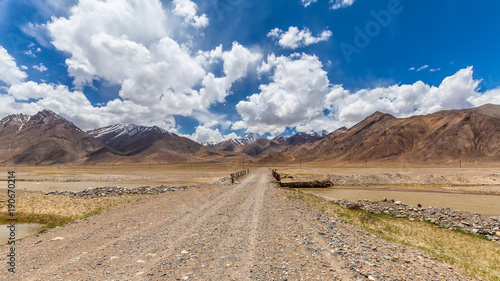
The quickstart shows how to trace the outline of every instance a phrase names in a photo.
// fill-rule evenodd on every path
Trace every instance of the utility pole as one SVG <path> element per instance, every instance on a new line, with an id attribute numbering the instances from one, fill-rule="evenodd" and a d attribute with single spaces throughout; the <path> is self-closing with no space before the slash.
<path id="1" fill-rule="evenodd" d="M 301 169 L 301 157 L 302 157 L 300 154 L 299 159 L 299 169 Z"/>
<path id="2" fill-rule="evenodd" d="M 244 168 L 245 170 L 244 161 L 244 157 L 242 157 L 243 170 Z"/>

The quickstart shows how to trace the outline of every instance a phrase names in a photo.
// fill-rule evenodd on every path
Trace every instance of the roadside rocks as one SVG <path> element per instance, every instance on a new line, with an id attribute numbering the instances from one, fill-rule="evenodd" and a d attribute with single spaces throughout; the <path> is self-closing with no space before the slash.
<path id="1" fill-rule="evenodd" d="M 448 186 L 452 187 L 457 185 L 460 186 L 468 186 L 497 185 L 496 182 L 500 175 L 498 174 L 488 174 L 471 176 L 471 175 L 458 173 L 438 175 L 430 174 L 393 173 L 379 173 L 381 174 L 365 175 L 361 174 L 343 175 L 327 174 L 326 178 L 332 181 L 335 186 L 352 186 L 383 185 L 435 185 Z M 478 184 L 478 182 L 482 183 L 484 184 Z"/>
<path id="2" fill-rule="evenodd" d="M 188 185 L 182 186 L 169 186 L 163 185 L 154 187 L 146 186 L 139 187 L 135 188 L 119 187 L 112 187 L 114 186 L 92 188 L 92 187 L 82 191 L 58 191 L 48 192 L 44 194 L 51 195 L 64 195 L 69 196 L 73 198 L 85 198 L 106 197 L 110 197 L 126 195 L 152 195 L 175 191 L 191 189 L 198 188 L 204 186 L 213 186 L 230 185 L 231 181 L 230 177 L 225 177 L 211 184 Z"/>
<path id="3" fill-rule="evenodd" d="M 85 190 L 76 192 L 77 191 L 57 191 L 45 193 L 51 195 L 65 195 L 69 196 L 73 198 L 83 198 L 106 197 L 111 197 L 125 195 L 145 195 L 158 194 L 173 191 L 183 190 L 187 189 L 196 188 L 196 186 L 181 186 L 177 187 L 163 186 L 164 185 L 155 187 L 145 186 L 135 188 L 117 187 L 105 187 L 89 188 Z"/>
<path id="4" fill-rule="evenodd" d="M 405 218 L 413 221 L 415 220 L 426 221 L 434 224 L 439 227 L 454 230 L 458 230 L 472 234 L 481 235 L 489 240 L 496 241 L 500 241 L 500 217 L 490 217 L 466 211 L 457 210 L 449 208 L 421 207 L 420 204 L 416 206 L 407 205 L 400 201 L 388 200 L 385 198 L 381 201 L 359 200 L 354 202 L 346 200 L 335 200 L 327 199 L 341 206 L 352 209 L 361 209 L 371 213 L 379 214 L 384 213 L 399 218 Z"/>

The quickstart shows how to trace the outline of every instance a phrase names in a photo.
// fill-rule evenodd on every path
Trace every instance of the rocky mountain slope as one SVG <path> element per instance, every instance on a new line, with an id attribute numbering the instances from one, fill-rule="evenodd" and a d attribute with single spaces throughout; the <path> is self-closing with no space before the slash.
<path id="1" fill-rule="evenodd" d="M 231 139 L 210 147 L 166 131 L 156 126 L 146 127 L 122 123 L 85 132 L 52 111 L 44 110 L 32 116 L 21 114 L 7 116 L 0 121 L 0 164 L 44 164 L 67 163 L 106 163 L 183 162 L 230 162 L 246 160 L 263 163 L 312 162 L 358 163 L 368 161 L 378 161 L 416 163 L 448 163 L 460 161 L 476 162 L 481 161 L 500 161 L 500 105 L 489 104 L 476 108 L 442 111 L 422 116 L 399 118 L 378 111 L 349 129 L 343 127 L 329 134 L 323 132 L 316 134 L 301 133 L 288 137 L 280 137 L 273 139 L 258 138 L 256 134 L 250 134 L 240 139 Z"/>
<path id="2" fill-rule="evenodd" d="M 259 137 L 255 134 L 251 133 L 246 135 L 242 138 L 234 138 L 215 144 L 210 145 L 208 146 L 221 151 L 235 151 L 238 147 L 255 142 L 258 138 Z"/>
<path id="3" fill-rule="evenodd" d="M 61 163 L 80 162 L 87 157 L 90 153 L 103 147 L 102 143 L 93 137 L 81 130 L 73 124 L 52 111 L 44 110 L 32 116 L 21 114 L 10 115 L 4 118 L 0 122 L 0 162 L 7 164 L 54 164 Z"/>
<path id="4" fill-rule="evenodd" d="M 107 145 L 107 147 L 93 153 L 88 161 L 91 162 L 185 162 L 193 160 L 193 154 L 200 150 L 204 146 L 189 139 L 166 131 L 156 126 L 150 127 L 121 123 L 114 125 L 88 131 L 88 133 Z"/>
<path id="5" fill-rule="evenodd" d="M 423 116 L 415 116 L 407 118 L 397 118 L 392 115 L 376 112 L 347 131 L 304 153 L 304 157 L 311 161 L 326 161 L 349 162 L 376 161 L 431 162 L 441 163 L 460 160 L 471 161 L 479 161 L 483 160 L 494 161 L 500 160 L 500 105 L 485 105 L 481 107 L 461 110 L 447 110 Z"/>

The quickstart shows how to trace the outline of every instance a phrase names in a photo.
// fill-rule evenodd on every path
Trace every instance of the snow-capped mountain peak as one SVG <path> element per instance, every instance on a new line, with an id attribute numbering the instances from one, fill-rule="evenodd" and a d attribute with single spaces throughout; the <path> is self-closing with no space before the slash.
<path id="1" fill-rule="evenodd" d="M 147 133 L 154 133 L 167 134 L 174 135 L 167 131 L 156 126 L 148 127 L 125 123 L 119 123 L 117 124 L 92 130 L 86 131 L 91 135 L 97 138 L 101 138 L 105 136 L 112 136 L 111 138 L 107 138 L 109 141 L 113 139 L 124 137 L 126 138 L 130 138 L 138 134 Z"/>
<path id="2" fill-rule="evenodd" d="M 319 132 L 314 132 L 310 135 L 318 137 L 323 137 L 329 134 L 329 132 L 325 130 L 323 130 Z"/>
<path id="3" fill-rule="evenodd" d="M 20 131 L 25 124 L 30 120 L 32 116 L 23 114 L 13 114 L 8 116 L 7 116 L 1 120 L 0 121 L 0 126 L 8 124 L 15 124 L 18 126 L 19 126 L 17 131 Z"/>
<path id="4" fill-rule="evenodd" d="M 210 147 L 214 147 L 218 149 L 228 151 L 232 151 L 236 148 L 254 142 L 260 138 L 255 134 L 254 133 L 250 133 L 241 138 L 232 138 L 222 142 L 214 144 L 215 143 L 206 143 L 203 145 Z"/>
<path id="5" fill-rule="evenodd" d="M 257 140 L 258 138 L 257 134 L 251 133 L 246 135 L 242 138 L 238 139 L 235 139 L 240 142 L 243 145 L 251 143 Z"/>

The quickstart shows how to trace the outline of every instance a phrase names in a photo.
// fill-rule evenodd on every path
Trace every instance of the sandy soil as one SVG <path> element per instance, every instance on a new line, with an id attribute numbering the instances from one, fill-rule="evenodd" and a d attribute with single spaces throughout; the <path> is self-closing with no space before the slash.
<path id="1" fill-rule="evenodd" d="M 17 258 L 16 274 L 8 274 L 5 262 L 0 264 L 0 278 L 12 280 L 255 280 L 367 280 L 396 280 L 405 279 L 432 280 L 471 280 L 458 270 L 446 264 L 436 262 L 419 250 L 401 246 L 381 240 L 363 230 L 325 216 L 299 202 L 287 199 L 286 191 L 274 188 L 268 169 L 255 170 L 238 184 L 230 186 L 215 186 L 163 194 L 122 206 L 105 213 L 19 241 L 16 246 Z M 0 256 L 5 257 L 8 249 L 4 246 L 0 251 Z"/>
<path id="2" fill-rule="evenodd" d="M 54 191 L 78 191 L 86 189 L 90 187 L 111 186 L 118 186 L 132 188 L 143 186 L 152 186 L 167 185 L 171 186 L 190 185 L 194 185 L 215 182 L 221 178 L 229 176 L 230 174 L 242 169 L 242 167 L 238 166 L 218 164 L 204 164 L 195 163 L 191 164 L 142 164 L 86 166 L 67 166 L 63 165 L 41 166 L 33 166 L 3 167 L 6 176 L 8 170 L 16 170 L 17 188 L 21 190 L 41 191 L 45 192 Z M 0 186 L 5 178 L 0 177 Z"/>
<path id="3" fill-rule="evenodd" d="M 204 183 L 209 183 L 229 174 L 242 169 L 241 165 L 208 164 L 200 163 L 186 164 L 125 164 L 103 165 L 82 165 L 70 166 L 64 165 L 3 167 L 2 170 L 15 170 L 18 180 L 33 181 L 53 181 L 57 182 L 80 181 L 141 181 L 146 182 L 150 180 L 157 181 L 184 182 L 186 181 Z"/>

